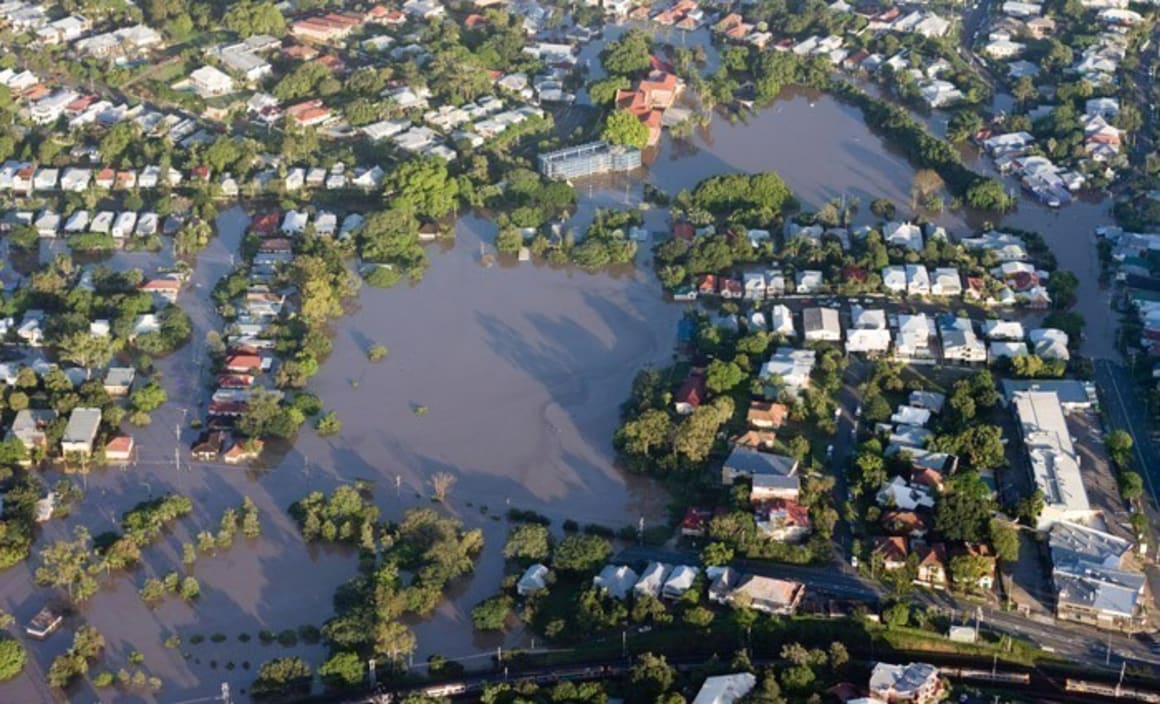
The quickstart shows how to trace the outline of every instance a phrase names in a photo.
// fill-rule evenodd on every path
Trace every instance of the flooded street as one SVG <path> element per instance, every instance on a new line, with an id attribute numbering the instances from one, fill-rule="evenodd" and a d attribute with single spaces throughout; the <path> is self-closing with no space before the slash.
<path id="1" fill-rule="evenodd" d="M 683 189 L 692 189 L 702 178 L 719 173 L 777 171 L 808 211 L 836 197 L 856 197 L 861 201 L 858 223 L 874 223 L 869 207 L 871 201 L 885 196 L 897 204 L 899 219 L 908 216 L 911 185 L 916 171 L 901 153 L 886 144 L 862 122 L 860 111 L 816 90 L 796 89 L 787 91 L 768 108 L 733 125 L 717 114 L 707 129 L 699 131 L 691 142 L 674 142 L 666 132 L 659 155 L 650 166 L 647 180 L 671 195 Z M 1050 209 L 1020 194 L 1018 208 L 996 219 L 993 215 L 948 210 L 933 220 L 951 233 L 966 236 L 987 224 L 1040 232 L 1054 252 L 1060 269 L 1074 272 L 1080 279 L 1076 310 L 1088 321 L 1082 353 L 1095 358 L 1116 357 L 1115 340 L 1116 320 L 1109 308 L 1110 291 L 1099 288 L 1099 265 L 1093 229 L 1112 223 L 1110 198 L 1079 199 L 1060 209 Z M 991 176 L 989 160 L 977 157 L 966 159 L 969 167 Z M 1007 189 L 1020 190 L 1016 179 L 1006 178 Z"/>
<path id="2" fill-rule="evenodd" d="M 310 386 L 345 424 L 341 436 L 321 439 L 307 426 L 278 466 L 264 471 L 189 462 L 187 446 L 195 433 L 183 425 L 180 470 L 173 462 L 174 432 L 206 392 L 198 371 L 207 358 L 203 334 L 221 325 L 207 298 L 215 280 L 226 273 L 248 218 L 236 209 L 219 219 L 220 236 L 200 258 L 193 286 L 180 300 L 195 324 L 194 341 L 159 365 L 170 399 L 147 429 L 134 429 L 141 455 L 134 467 L 102 469 L 85 479 L 89 496 L 69 519 L 48 524 L 36 547 L 67 536 L 73 525 L 86 525 L 94 535 L 115 527 L 121 513 L 140 501 L 172 491 L 193 498 L 195 510 L 169 538 L 146 550 L 143 569 L 108 581 L 74 621 L 94 624 L 109 640 L 108 656 L 98 667 L 121 668 L 132 649 L 144 653 L 146 669 L 166 683 L 158 702 L 213 695 L 224 680 L 237 692 L 254 678 L 242 668 L 281 655 L 303 655 L 318 665 L 325 654 L 322 646 L 260 644 L 257 632 L 322 624 L 332 613 L 332 593 L 357 570 L 355 552 L 305 546 L 285 508 L 312 490 L 330 491 L 340 483 L 366 478 L 376 483 L 375 498 L 387 519 L 398 519 L 406 508 L 430 504 L 428 479 L 435 471 L 449 471 L 459 479 L 445 507 L 470 527 L 482 527 L 488 541 L 475 576 L 455 586 L 433 618 L 413 624 L 419 640 L 418 663 L 434 652 L 450 657 L 489 656 L 503 640 L 470 637 L 470 608 L 496 591 L 503 574 L 502 547 L 509 525 L 499 518 L 510 506 L 550 515 L 557 529 L 566 518 L 618 527 L 662 520 L 668 497 L 649 481 L 626 476 L 612 466 L 610 439 L 631 380 L 643 365 L 668 363 L 681 307 L 663 302 L 649 266 L 611 277 L 532 266 L 483 268 L 479 263 L 480 242 L 494 240 L 495 227 L 472 216 L 461 220 L 453 249 L 432 253 L 432 265 L 420 286 L 362 290 L 355 311 L 335 323 L 334 353 Z M 146 577 L 181 570 L 181 542 L 191 542 L 198 530 L 215 528 L 223 509 L 236 506 L 249 495 L 263 514 L 263 537 L 254 541 L 238 538 L 231 550 L 200 557 L 191 572 L 201 583 L 202 597 L 191 607 L 173 597 L 151 610 L 136 593 Z M 43 671 L 69 644 L 71 627 L 30 649 L 36 666 L 0 689 L 0 701 L 48 701 Z M 4 573 L 0 599 L 23 623 L 48 596 L 32 582 L 31 562 Z M 365 351 L 373 341 L 388 346 L 391 354 L 378 364 L 367 361 Z M 111 691 L 69 692 L 73 699 L 125 700 Z M 188 658 L 162 644 L 171 634 L 181 635 Z M 426 417 L 413 413 L 416 403 L 430 408 Z M 506 642 L 527 645 L 517 631 Z"/>
<path id="3" fill-rule="evenodd" d="M 501 640 L 471 635 L 470 608 L 497 590 L 503 573 L 502 546 L 509 525 L 499 517 L 511 507 L 546 513 L 557 530 L 565 518 L 619 527 L 662 520 L 667 498 L 659 486 L 615 469 L 610 439 L 632 379 L 642 367 L 669 362 L 682 306 L 664 302 L 650 264 L 642 260 L 635 271 L 596 275 L 532 264 L 481 266 L 480 248 L 494 241 L 495 225 L 472 215 L 459 220 L 455 245 L 430 249 L 431 266 L 420 285 L 362 290 L 350 313 L 334 323 L 334 352 L 308 386 L 344 424 L 340 436 L 320 439 L 308 425 L 277 466 L 264 471 L 189 462 L 188 447 L 195 434 L 187 425 L 205 396 L 206 333 L 222 325 L 208 298 L 214 283 L 231 269 L 248 216 L 238 208 L 220 216 L 217 236 L 199 257 L 191 284 L 180 301 L 195 327 L 192 342 L 158 365 L 170 399 L 146 429 L 132 429 L 141 455 L 132 467 L 103 469 L 86 478 L 87 498 L 68 520 L 47 524 L 36 550 L 83 524 L 95 535 L 114 527 L 121 513 L 146 498 L 173 491 L 193 498 L 195 510 L 168 539 L 146 550 L 144 568 L 117 578 L 81 609 L 80 617 L 47 642 L 29 644 L 34 663 L 21 678 L 0 686 L 0 702 L 52 701 L 43 675 L 53 657 L 67 649 L 74 625 L 89 621 L 106 636 L 110 648 L 96 670 L 121 668 L 132 649 L 144 653 L 146 670 L 166 683 L 156 701 L 176 701 L 216 695 L 222 682 L 246 688 L 260 662 L 281 655 L 302 655 L 318 665 L 324 654 L 322 646 L 260 644 L 257 631 L 321 625 L 330 615 L 333 590 L 356 573 L 354 552 L 306 547 L 285 509 L 311 490 L 329 491 L 343 482 L 370 479 L 384 517 L 396 520 L 406 508 L 430 504 L 430 476 L 444 470 L 459 479 L 444 507 L 471 528 L 482 527 L 488 540 L 475 576 L 456 585 L 433 618 L 413 624 L 419 640 L 416 664 L 432 653 L 486 661 L 497 644 L 526 644 L 518 631 Z M 794 91 L 742 125 L 718 118 L 690 144 L 674 144 L 667 135 L 646 179 L 673 195 L 712 174 L 777 170 L 808 210 L 842 195 L 861 199 L 860 222 L 870 222 L 869 202 L 887 196 L 906 214 L 914 168 L 863 125 L 858 111 L 814 92 Z M 1107 204 L 1077 203 L 1056 212 L 1025 201 L 997 224 L 1043 232 L 1063 268 L 1080 275 L 1079 310 L 1089 322 L 1085 354 L 1114 355 L 1114 323 L 1099 278 L 1092 228 L 1110 221 Z M 200 557 L 191 572 L 201 583 L 202 598 L 190 607 L 172 598 L 152 610 L 135 593 L 146 577 L 182 570 L 180 546 L 200 530 L 215 528 L 223 510 L 237 505 L 249 495 L 262 512 L 263 536 L 253 542 L 239 537 L 231 550 Z M 32 560 L 0 577 L 0 604 L 24 623 L 48 596 L 32 582 Z M 640 202 L 639 178 L 579 187 L 581 204 L 572 226 L 582 231 L 596 204 L 616 207 Z M 958 235 L 983 224 L 981 218 L 948 212 L 937 221 Z M 76 701 L 127 701 L 114 690 L 69 692 Z M 156 266 L 158 255 L 118 255 L 117 266 Z M 645 217 L 650 230 L 666 229 L 666 213 L 656 209 Z M 390 348 L 385 361 L 370 363 L 365 352 L 374 343 Z M 185 639 L 179 652 L 162 646 L 172 633 Z M 173 457 L 175 433 L 181 436 L 181 463 Z"/>

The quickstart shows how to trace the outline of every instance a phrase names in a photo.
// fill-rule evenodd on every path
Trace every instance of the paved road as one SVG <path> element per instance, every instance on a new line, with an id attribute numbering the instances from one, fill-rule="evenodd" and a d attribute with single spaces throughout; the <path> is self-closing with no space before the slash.
<path id="1" fill-rule="evenodd" d="M 922 590 L 917 590 L 907 597 L 909 601 L 960 615 L 981 616 L 982 628 L 1018 639 L 1030 640 L 1059 657 L 1094 666 L 1109 665 L 1116 668 L 1124 659 L 1160 665 L 1160 657 L 1151 653 L 1145 645 L 1125 636 L 1105 633 L 1090 627 L 1061 621 L 1032 619 L 1018 614 L 958 601 L 950 593 Z M 827 565 L 801 566 L 739 560 L 732 565 L 745 573 L 793 580 L 805 583 L 810 591 L 838 598 L 877 604 L 886 597 L 884 590 L 876 583 L 862 577 L 846 564 L 837 561 Z M 699 564 L 697 553 L 690 551 L 640 547 L 625 549 L 615 557 L 617 562 L 630 563 L 657 561 L 673 564 Z"/>
<path id="2" fill-rule="evenodd" d="M 1135 382 L 1124 365 L 1108 360 L 1095 360 L 1094 365 L 1094 378 L 1101 395 L 1102 407 L 1107 413 L 1113 428 L 1126 430 L 1131 434 L 1138 465 L 1145 479 L 1145 486 L 1153 500 L 1153 506 L 1160 506 L 1160 494 L 1156 493 L 1160 485 L 1160 461 L 1148 427 L 1149 419 L 1146 403 L 1140 396 Z"/>

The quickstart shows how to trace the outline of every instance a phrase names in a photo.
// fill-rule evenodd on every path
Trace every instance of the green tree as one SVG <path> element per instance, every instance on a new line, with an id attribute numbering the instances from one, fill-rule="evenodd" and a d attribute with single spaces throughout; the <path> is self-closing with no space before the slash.
<path id="1" fill-rule="evenodd" d="M 629 112 L 617 109 L 610 112 L 606 119 L 601 135 L 602 139 L 610 144 L 630 146 L 639 149 L 644 149 L 648 145 L 650 137 L 649 128 L 635 115 Z"/>
<path id="2" fill-rule="evenodd" d="M 1012 563 L 1018 560 L 1019 546 L 1019 540 L 1017 528 L 1006 521 L 996 518 L 992 518 L 989 525 L 990 541 L 998 559 L 1006 563 Z"/>
<path id="3" fill-rule="evenodd" d="M 612 76 L 608 78 L 594 82 L 588 86 L 588 91 L 591 102 L 595 105 L 609 105 L 614 101 L 617 91 L 626 90 L 631 87 L 631 82 L 626 76 Z"/>
<path id="4" fill-rule="evenodd" d="M 139 388 L 133 392 L 131 399 L 134 409 L 143 413 L 150 413 L 154 411 L 167 401 L 167 393 L 161 385 L 154 381 L 150 381 L 149 383 Z"/>
<path id="5" fill-rule="evenodd" d="M 667 662 L 665 656 L 646 653 L 639 656 L 629 672 L 629 681 L 631 685 L 626 693 L 626 701 L 630 704 L 652 704 L 662 694 L 672 687 L 676 678 L 676 672 Z"/>
<path id="6" fill-rule="evenodd" d="M 1108 433 L 1105 439 L 1105 446 L 1109 456 L 1116 465 L 1122 468 L 1131 466 L 1131 462 L 1132 452 L 1134 445 L 1131 434 L 1121 429 L 1117 429 Z"/>
<path id="7" fill-rule="evenodd" d="M 989 536 L 990 520 L 994 507 L 990 490 L 975 471 L 962 470 L 949 481 L 945 491 L 938 498 L 935 509 L 935 528 L 943 539 L 953 541 L 981 542 Z"/>
<path id="8" fill-rule="evenodd" d="M 18 675 L 23 669 L 27 661 L 27 651 L 21 642 L 5 635 L 0 637 L 0 681 L 7 681 Z"/>
<path id="9" fill-rule="evenodd" d="M 896 602 L 887 608 L 883 613 L 883 620 L 886 624 L 888 628 L 894 629 L 904 627 L 908 625 L 910 617 L 910 610 L 909 605 L 904 602 Z"/>
<path id="10" fill-rule="evenodd" d="M 278 695 L 298 691 L 308 690 L 312 674 L 311 666 L 300 657 L 281 657 L 267 661 L 259 667 L 257 678 L 251 688 L 251 693 L 256 696 Z"/>
<path id="11" fill-rule="evenodd" d="M 1134 471 L 1121 471 L 1119 477 L 1119 485 L 1121 494 L 1123 498 L 1129 501 L 1136 501 L 1143 497 L 1144 493 L 1144 483 L 1141 475 Z"/>
<path id="12" fill-rule="evenodd" d="M 584 572 L 593 570 L 605 562 L 612 552 L 612 547 L 608 540 L 598 536 L 583 534 L 574 534 L 566 537 L 558 544 L 553 552 L 552 561 L 553 567 L 559 570 L 575 572 Z"/>
<path id="13" fill-rule="evenodd" d="M 58 344 L 58 349 L 61 359 L 75 364 L 86 369 L 86 375 L 91 374 L 92 369 L 102 367 L 108 364 L 115 351 L 115 344 L 112 337 L 103 337 L 95 336 L 85 330 L 72 333 L 64 337 Z"/>
<path id="14" fill-rule="evenodd" d="M 99 586 L 93 575 L 94 555 L 88 530 L 82 526 L 75 526 L 73 540 L 58 540 L 40 552 L 41 564 L 35 571 L 36 582 L 40 585 L 65 589 L 74 601 L 83 602 L 95 594 Z"/>
<path id="15" fill-rule="evenodd" d="M 404 208 L 423 216 L 438 218 L 448 214 L 457 207 L 459 194 L 458 181 L 450 176 L 446 163 L 441 159 L 433 157 L 409 159 L 392 171 L 386 182 L 386 193 L 394 208 Z"/>
<path id="16" fill-rule="evenodd" d="M 344 688 L 356 687 L 363 683 L 365 676 L 365 668 L 363 659 L 355 652 L 343 651 L 335 654 L 318 668 L 318 673 L 328 686 Z"/>
<path id="17" fill-rule="evenodd" d="M 508 559 L 515 559 L 532 562 L 539 562 L 547 559 L 551 551 L 550 533 L 547 527 L 539 524 L 528 523 L 516 526 L 511 530 L 504 548 L 504 556 Z"/>
<path id="18" fill-rule="evenodd" d="M 714 359 L 709 364 L 706 371 L 706 385 L 708 389 L 718 394 L 728 392 L 745 380 L 746 376 L 744 371 L 734 362 L 726 362 L 719 359 Z"/>
<path id="19" fill-rule="evenodd" d="M 650 68 L 650 59 L 652 47 L 652 40 L 649 34 L 639 29 L 632 29 L 625 33 L 618 39 L 607 43 L 601 55 L 602 63 L 606 71 L 611 75 L 629 76 L 642 73 Z"/>
<path id="20" fill-rule="evenodd" d="M 728 545 L 721 542 L 711 542 L 701 551 L 701 562 L 707 566 L 724 566 L 729 564 L 734 558 L 734 550 Z"/>
<path id="21" fill-rule="evenodd" d="M 475 629 L 480 631 L 497 630 L 502 630 L 513 606 L 513 601 L 509 595 L 498 595 L 485 600 L 476 605 L 472 611 L 472 621 Z"/>

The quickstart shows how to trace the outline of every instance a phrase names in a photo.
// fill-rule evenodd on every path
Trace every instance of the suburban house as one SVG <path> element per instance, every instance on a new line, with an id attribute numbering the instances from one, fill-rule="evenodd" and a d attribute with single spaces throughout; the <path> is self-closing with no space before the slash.
<path id="1" fill-rule="evenodd" d="M 191 454 L 195 460 L 212 462 L 217 460 L 224 446 L 226 438 L 226 434 L 222 431 L 208 431 L 202 433 L 194 443 L 191 448 Z"/>
<path id="2" fill-rule="evenodd" d="M 938 588 L 945 588 L 948 583 L 946 547 L 941 543 L 915 546 L 915 552 L 918 557 L 918 563 L 915 581 L 923 585 Z"/>
<path id="3" fill-rule="evenodd" d="M 235 89 L 234 81 L 229 75 L 214 67 L 206 65 L 199 68 L 192 72 L 188 79 L 191 89 L 199 96 L 205 99 L 227 95 L 233 93 Z"/>
<path id="4" fill-rule="evenodd" d="M 674 406 L 677 413 L 683 415 L 689 415 L 705 400 L 707 393 L 705 378 L 701 374 L 691 373 L 683 383 L 674 396 Z"/>
<path id="5" fill-rule="evenodd" d="M 777 429 L 783 425 L 788 415 L 788 407 L 780 403 L 760 401 L 751 401 L 747 416 L 747 422 L 752 427 L 762 429 Z"/>
<path id="6" fill-rule="evenodd" d="M 637 573 L 627 566 L 619 566 L 610 564 L 605 566 L 599 574 L 593 578 L 593 587 L 598 590 L 602 590 L 619 600 L 625 600 L 639 579 Z"/>
<path id="7" fill-rule="evenodd" d="M 805 586 L 799 582 L 778 579 L 756 575 L 747 575 L 729 595 L 729 601 L 739 604 L 744 604 L 751 608 L 764 613 L 787 616 L 794 614 L 805 593 Z"/>
<path id="8" fill-rule="evenodd" d="M 745 698 L 756 686 L 757 679 L 754 674 L 746 672 L 709 677 L 705 680 L 693 701 L 693 704 L 733 704 Z M 609 8 L 608 1 L 604 7 Z"/>
<path id="9" fill-rule="evenodd" d="M 906 665 L 896 665 L 878 662 L 872 671 L 869 681 L 870 696 L 887 703 L 902 702 L 917 704 L 928 704 L 942 699 L 944 686 L 937 667 L 924 663 L 913 663 Z"/>
<path id="10" fill-rule="evenodd" d="M 537 563 L 528 567 L 518 581 L 516 587 L 518 596 L 527 596 L 533 593 L 546 589 L 548 585 L 547 580 L 549 572 L 548 568 L 544 564 Z"/>
<path id="11" fill-rule="evenodd" d="M 8 432 L 7 438 L 19 440 L 26 452 L 30 452 L 37 448 L 43 451 L 47 451 L 47 438 L 46 431 L 49 423 L 57 418 L 57 411 L 50 409 L 23 409 L 18 411 Z"/>
<path id="12" fill-rule="evenodd" d="M 696 579 L 700 573 L 700 568 L 686 565 L 677 565 L 671 572 L 662 587 L 661 594 L 662 598 L 673 600 L 678 599 L 693 586 Z"/>
<path id="13" fill-rule="evenodd" d="M 798 468 L 798 461 L 787 456 L 761 452 L 747 448 L 734 447 L 722 466 L 722 484 L 731 485 L 740 477 L 754 478 L 760 476 L 770 476 L 785 480 L 788 487 L 791 483 L 796 493 L 799 482 L 795 475 Z M 757 496 L 752 499 L 758 500 Z"/>
<path id="14" fill-rule="evenodd" d="M 804 309 L 802 314 L 803 322 L 803 338 L 808 341 L 818 341 L 839 342 L 841 338 L 841 327 L 837 310 L 831 308 L 811 307 Z"/>
<path id="15" fill-rule="evenodd" d="M 875 537 L 874 542 L 873 554 L 881 559 L 883 569 L 890 571 L 901 569 L 906 566 L 908 551 L 907 540 L 901 536 Z"/>
<path id="16" fill-rule="evenodd" d="M 131 461 L 134 448 L 134 441 L 132 437 L 127 435 L 117 435 L 109 440 L 106 444 L 104 450 L 105 456 L 105 460 L 110 463 L 114 463 L 123 464 Z"/>
<path id="17" fill-rule="evenodd" d="M 174 276 L 166 276 L 148 280 L 139 285 L 139 290 L 150 293 L 158 303 L 165 304 L 169 304 L 176 303 L 181 289 L 181 281 Z"/>
<path id="18" fill-rule="evenodd" d="M 659 562 L 653 561 L 648 563 L 645 569 L 641 574 L 639 579 L 632 589 L 635 596 L 648 595 L 654 597 L 659 597 L 660 593 L 672 570 L 672 566 Z"/>
<path id="19" fill-rule="evenodd" d="M 792 312 L 787 306 L 780 304 L 776 304 L 770 310 L 770 314 L 771 332 L 776 335 L 781 335 L 792 338 L 797 334 L 794 323 L 794 317 Z"/>
<path id="20" fill-rule="evenodd" d="M 124 397 L 128 395 L 135 379 L 135 369 L 131 367 L 110 367 L 106 373 L 103 384 L 106 393 L 115 398 Z"/>
<path id="21" fill-rule="evenodd" d="M 812 529 L 808 508 L 793 500 L 779 498 L 756 503 L 754 510 L 756 526 L 761 533 L 769 539 L 781 542 L 796 543 L 806 538 Z"/>
<path id="22" fill-rule="evenodd" d="M 910 511 L 921 509 L 934 509 L 934 497 L 924 487 L 911 486 L 902 476 L 895 476 L 891 481 L 883 485 L 876 496 L 876 501 L 881 507 L 894 508 Z"/>
<path id="23" fill-rule="evenodd" d="M 78 407 L 73 409 L 65 429 L 61 442 L 61 449 L 66 455 L 75 453 L 86 457 L 93 453 L 93 443 L 97 435 L 102 417 L 101 409 Z"/>
<path id="24" fill-rule="evenodd" d="M 663 71 L 654 71 L 645 79 L 641 80 L 633 90 L 617 90 L 614 101 L 617 109 L 626 111 L 638 118 L 648 128 L 648 145 L 654 145 L 659 142 L 664 111 L 671 108 L 683 87 L 682 82 L 675 74 Z"/>
<path id="25" fill-rule="evenodd" d="M 816 362 L 816 351 L 807 349 L 796 349 L 788 347 L 779 347 L 762 367 L 760 374 L 761 378 L 771 383 L 792 396 L 797 396 L 800 391 L 809 387 L 813 368 Z"/>

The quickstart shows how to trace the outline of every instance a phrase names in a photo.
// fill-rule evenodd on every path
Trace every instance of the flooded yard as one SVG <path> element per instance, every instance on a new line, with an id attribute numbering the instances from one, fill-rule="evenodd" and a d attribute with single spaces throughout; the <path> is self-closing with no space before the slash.
<path id="1" fill-rule="evenodd" d="M 472 636 L 469 609 L 497 589 L 502 575 L 501 547 L 509 524 L 495 518 L 511 507 L 546 513 L 557 528 L 566 519 L 618 527 L 661 520 L 668 498 L 656 485 L 614 468 L 610 439 L 632 378 L 643 367 L 668 363 L 682 306 L 666 303 L 647 262 L 633 271 L 596 275 L 529 264 L 482 267 L 479 250 L 494 240 L 495 224 L 471 215 L 459 220 L 455 245 L 431 251 L 431 267 L 420 284 L 387 290 L 364 288 L 349 314 L 334 323 L 334 352 L 309 386 L 344 424 L 340 436 L 322 439 L 307 426 L 277 466 L 261 471 L 189 462 L 187 448 L 195 433 L 187 427 L 205 396 L 205 334 L 221 325 L 207 297 L 215 282 L 230 270 L 247 217 L 237 208 L 221 215 L 218 236 L 199 258 L 192 284 L 181 300 L 195 327 L 194 341 L 159 365 L 170 399 L 147 428 L 134 430 L 141 453 L 135 466 L 98 471 L 86 479 L 88 497 L 69 519 L 48 524 L 36 547 L 67 535 L 73 525 L 87 525 L 94 534 L 110 529 L 134 503 L 172 491 L 193 498 L 195 509 L 179 531 L 146 553 L 145 568 L 114 580 L 82 609 L 79 619 L 94 624 L 109 640 L 109 654 L 97 669 L 122 667 L 131 649 L 144 653 L 146 669 L 166 682 L 158 702 L 216 696 L 222 682 L 245 688 L 262 660 L 297 653 L 319 663 L 322 646 L 259 644 L 258 631 L 321 625 L 330 615 L 333 590 L 356 572 L 356 556 L 349 551 L 312 548 L 303 543 L 285 508 L 311 490 L 329 491 L 343 482 L 370 479 L 384 517 L 394 519 L 411 506 L 430 505 L 430 477 L 443 470 L 458 478 L 445 507 L 470 527 L 482 527 L 488 543 L 473 577 L 456 586 L 433 618 L 414 625 L 419 641 L 416 663 L 432 654 L 485 659 L 501 640 Z M 808 209 L 845 194 L 862 200 L 861 221 L 870 221 L 869 201 L 891 197 L 905 214 L 914 169 L 863 125 L 859 112 L 823 95 L 796 90 L 744 123 L 732 124 L 718 117 L 688 145 L 666 139 L 646 178 L 671 194 L 719 172 L 777 170 Z M 999 223 L 1043 232 L 1063 267 L 1081 275 L 1080 310 L 1089 321 L 1085 353 L 1112 354 L 1112 320 L 1096 282 L 1098 270 L 1092 228 L 1109 221 L 1105 205 L 1077 203 L 1057 213 L 1026 201 Z M 238 538 L 232 550 L 200 558 L 191 571 L 201 583 L 202 598 L 190 608 L 173 598 L 152 610 L 135 593 L 146 577 L 181 569 L 181 545 L 194 531 L 214 528 L 224 508 L 239 506 L 245 495 L 262 511 L 264 535 L 254 542 Z M 0 689 L 0 702 L 51 701 L 43 673 L 72 637 L 69 627 L 47 642 L 30 644 L 35 666 Z M 35 589 L 29 564 L 7 571 L 0 580 L 0 605 L 24 622 L 42 605 L 47 592 Z M 581 209 L 572 225 L 582 230 L 595 205 L 622 206 L 640 201 L 640 179 L 625 179 L 592 187 L 580 184 Z M 947 213 L 938 222 L 960 234 L 983 219 Z M 117 700 L 115 691 L 72 693 L 77 700 Z M 366 359 L 371 344 L 384 344 L 391 352 L 378 364 Z M 118 255 L 117 264 L 147 266 L 145 255 Z M 668 227 L 663 210 L 647 216 L 650 230 Z M 162 646 L 172 633 L 186 640 L 179 652 Z M 173 460 L 174 435 L 181 436 L 181 460 Z M 511 633 L 506 644 L 525 644 L 524 634 Z"/>

